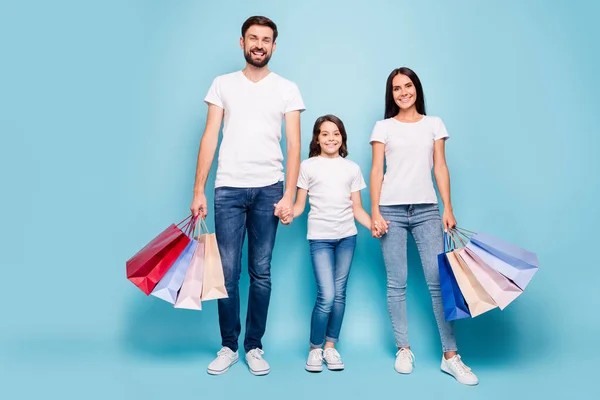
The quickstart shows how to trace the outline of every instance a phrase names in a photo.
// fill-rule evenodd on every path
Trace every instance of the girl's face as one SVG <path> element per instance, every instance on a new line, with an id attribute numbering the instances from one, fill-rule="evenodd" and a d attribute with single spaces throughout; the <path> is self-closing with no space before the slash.
<path id="1" fill-rule="evenodd" d="M 416 89 L 411 79 L 405 75 L 399 74 L 394 77 L 392 82 L 393 90 L 393 96 L 396 103 L 400 108 L 402 110 L 407 110 L 414 106 L 417 99 Z"/>
<path id="2" fill-rule="evenodd" d="M 321 150 L 321 156 L 331 158 L 339 156 L 339 150 L 342 144 L 342 137 L 337 125 L 329 121 L 326 121 L 321 124 L 320 128 L 320 132 L 317 139 L 319 145 Z"/>

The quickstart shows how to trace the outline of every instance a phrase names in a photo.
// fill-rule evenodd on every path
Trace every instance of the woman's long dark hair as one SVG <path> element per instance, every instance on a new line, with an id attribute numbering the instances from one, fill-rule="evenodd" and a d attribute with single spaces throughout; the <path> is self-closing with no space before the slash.
<path id="1" fill-rule="evenodd" d="M 385 102 L 385 119 L 394 117 L 399 114 L 400 109 L 395 101 L 393 91 L 393 81 L 394 77 L 400 74 L 407 76 L 412 81 L 416 88 L 417 98 L 415 104 L 417 112 L 422 115 L 426 115 L 425 106 L 425 100 L 421 82 L 416 73 L 409 68 L 405 67 L 401 67 L 393 70 L 388 77 L 386 85 Z"/>
<path id="2" fill-rule="evenodd" d="M 323 123 L 327 121 L 334 123 L 337 127 L 342 137 L 342 143 L 339 149 L 340 156 L 345 158 L 348 154 L 347 147 L 347 134 L 343 122 L 337 117 L 333 115 L 329 114 L 319 117 L 316 121 L 313 130 L 313 136 L 309 148 L 309 158 L 312 157 L 319 156 L 321 153 L 321 149 L 318 140 L 319 135 L 321 132 L 320 128 Z"/>

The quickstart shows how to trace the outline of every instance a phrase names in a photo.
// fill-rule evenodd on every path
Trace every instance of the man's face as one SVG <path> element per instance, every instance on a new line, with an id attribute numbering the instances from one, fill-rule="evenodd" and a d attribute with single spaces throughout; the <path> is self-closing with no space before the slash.
<path id="1" fill-rule="evenodd" d="M 273 40 L 274 31 L 269 27 L 258 25 L 252 25 L 246 32 L 244 37 L 240 39 L 240 44 L 243 50 L 246 61 L 251 65 L 258 68 L 261 68 L 267 65 L 276 46 Z"/>

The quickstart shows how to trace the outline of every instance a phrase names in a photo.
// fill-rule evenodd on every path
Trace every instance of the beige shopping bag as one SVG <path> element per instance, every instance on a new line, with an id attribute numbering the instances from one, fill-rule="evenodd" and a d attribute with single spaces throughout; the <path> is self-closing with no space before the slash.
<path id="1" fill-rule="evenodd" d="M 220 256 L 215 233 L 209 233 L 209 232 L 204 220 L 201 220 L 204 232 L 198 239 L 200 244 L 204 244 L 204 273 L 201 300 L 203 301 L 227 298 L 228 296 L 225 286 L 225 282 L 222 264 Z"/>
<path id="2" fill-rule="evenodd" d="M 497 305 L 488 293 L 484 290 L 475 277 L 462 263 L 462 261 L 458 256 L 460 249 L 455 250 L 447 253 L 447 258 L 454 274 L 461 291 L 469 308 L 470 313 L 473 318 L 497 307 Z"/>

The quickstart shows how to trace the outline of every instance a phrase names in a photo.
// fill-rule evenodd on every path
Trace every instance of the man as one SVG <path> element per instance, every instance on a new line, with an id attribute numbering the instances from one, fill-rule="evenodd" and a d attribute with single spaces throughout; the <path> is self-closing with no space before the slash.
<path id="1" fill-rule="evenodd" d="M 248 233 L 248 267 L 250 282 L 244 349 L 250 372 L 256 375 L 267 375 L 271 369 L 263 356 L 261 340 L 265 332 L 271 290 L 270 267 L 280 210 L 292 207 L 300 163 L 300 114 L 305 108 L 297 85 L 269 71 L 268 63 L 276 47 L 277 29 L 275 23 L 266 17 L 254 16 L 244 22 L 240 42 L 246 61 L 246 67 L 242 70 L 215 78 L 205 99 L 209 107 L 205 130 L 200 145 L 193 199 L 191 207 L 192 214 L 205 218 L 208 210 L 204 189 L 217 146 L 221 124 L 224 119 L 223 138 L 219 154 L 215 188 L 215 230 L 223 267 L 228 298 L 218 300 L 219 322 L 223 346 L 217 357 L 208 367 L 208 374 L 223 374 L 238 360 L 238 338 L 241 330 L 240 317 L 239 282 L 241 267 L 242 248 L 246 232 Z M 285 122 L 287 152 L 285 193 L 283 189 L 283 159 L 280 142 L 283 118 Z"/>

